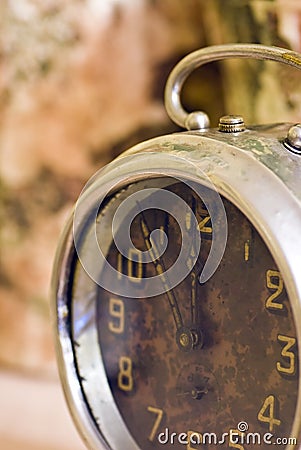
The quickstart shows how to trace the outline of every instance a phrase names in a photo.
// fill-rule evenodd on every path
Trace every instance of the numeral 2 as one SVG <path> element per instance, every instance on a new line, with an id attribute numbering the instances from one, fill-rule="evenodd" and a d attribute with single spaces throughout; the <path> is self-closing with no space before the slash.
<path id="1" fill-rule="evenodd" d="M 284 288 L 283 280 L 281 275 L 279 271 L 271 270 L 267 270 L 266 275 L 266 286 L 270 289 L 276 290 L 267 298 L 266 303 L 266 308 L 274 310 L 283 310 L 284 308 L 283 303 L 276 301 L 282 293 Z"/>

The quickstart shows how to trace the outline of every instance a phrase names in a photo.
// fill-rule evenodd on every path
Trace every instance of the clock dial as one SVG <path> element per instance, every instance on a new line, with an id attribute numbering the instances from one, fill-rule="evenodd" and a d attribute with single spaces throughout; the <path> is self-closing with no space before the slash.
<path id="1" fill-rule="evenodd" d="M 85 321 L 97 334 L 98 355 L 101 359 L 112 397 L 128 430 L 140 448 L 144 450 L 164 448 L 177 449 L 211 448 L 216 449 L 222 445 L 232 448 L 267 448 L 278 439 L 277 448 L 286 448 L 294 419 L 298 389 L 298 353 L 296 332 L 290 304 L 281 274 L 269 250 L 251 222 L 231 203 L 223 197 L 228 223 L 228 240 L 222 260 L 212 277 L 206 283 L 200 283 L 200 277 L 212 246 L 213 226 L 206 204 L 189 185 L 172 179 L 157 178 L 133 182 L 108 197 L 98 213 L 96 232 L 99 236 L 108 228 L 119 205 L 132 194 L 148 188 L 160 187 L 183 199 L 190 209 L 185 215 L 182 230 L 175 217 L 183 213 L 175 202 L 173 214 L 156 208 L 145 209 L 142 199 L 130 228 L 131 238 L 137 251 L 152 251 L 153 260 L 145 263 L 138 257 L 133 258 L 133 249 L 123 256 L 113 241 L 106 244 L 106 260 L 119 272 L 129 276 L 127 282 L 138 295 L 130 297 L 115 294 L 113 287 L 124 281 L 109 270 L 100 268 L 100 277 L 110 283 L 113 293 L 95 284 L 91 296 L 90 309 L 93 313 Z M 80 355 L 89 350 L 79 338 L 85 327 L 78 325 L 76 302 L 80 302 L 86 277 L 79 261 L 74 259 L 72 294 L 74 304 L 72 328 L 77 369 L 83 391 L 95 423 L 99 423 L 94 407 L 98 394 L 87 388 L 88 370 Z M 177 286 L 171 288 L 167 275 L 160 277 L 164 293 L 151 297 L 144 296 L 145 280 L 165 272 L 172 267 L 180 253 L 182 244 L 187 248 L 187 257 L 183 263 L 188 274 Z M 165 236 L 160 234 L 156 240 L 150 239 L 153 230 L 163 230 L 169 242 L 161 256 Z M 198 235 L 202 240 L 199 253 L 196 244 Z M 116 234 L 125 232 L 121 223 Z M 193 216 L 197 222 L 197 229 L 193 225 Z"/>

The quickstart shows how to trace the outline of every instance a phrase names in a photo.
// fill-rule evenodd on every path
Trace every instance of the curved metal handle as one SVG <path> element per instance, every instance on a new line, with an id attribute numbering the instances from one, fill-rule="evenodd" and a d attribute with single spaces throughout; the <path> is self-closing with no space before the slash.
<path id="1" fill-rule="evenodd" d="M 186 112 L 182 106 L 180 97 L 183 84 L 189 75 L 197 68 L 207 63 L 219 60 L 233 58 L 247 58 L 277 61 L 301 69 L 301 55 L 297 53 L 283 48 L 260 45 L 261 44 L 226 44 L 224 45 L 212 46 L 201 49 L 191 53 L 182 59 L 173 69 L 168 78 L 165 90 L 165 107 L 170 118 L 179 125 L 188 129 L 204 129 L 209 127 L 210 123 L 209 119 L 206 113 L 201 111 L 197 111 L 190 113 Z"/>

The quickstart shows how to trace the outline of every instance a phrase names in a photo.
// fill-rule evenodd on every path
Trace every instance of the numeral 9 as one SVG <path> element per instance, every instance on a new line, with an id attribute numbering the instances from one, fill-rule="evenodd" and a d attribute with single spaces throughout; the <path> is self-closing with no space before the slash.
<path id="1" fill-rule="evenodd" d="M 109 305 L 109 311 L 110 315 L 115 319 L 110 321 L 109 320 L 108 326 L 110 331 L 114 333 L 120 334 L 124 332 L 124 321 L 125 323 L 124 314 L 124 304 L 122 300 L 117 298 L 110 298 Z"/>

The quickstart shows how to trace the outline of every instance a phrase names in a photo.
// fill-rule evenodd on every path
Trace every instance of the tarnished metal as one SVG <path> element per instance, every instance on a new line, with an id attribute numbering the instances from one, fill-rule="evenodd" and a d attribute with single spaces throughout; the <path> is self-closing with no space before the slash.
<path id="1" fill-rule="evenodd" d="M 294 124 L 288 131 L 287 136 L 284 142 L 284 143 L 288 149 L 294 153 L 301 155 L 301 124 Z"/>
<path id="2" fill-rule="evenodd" d="M 68 403 L 77 426 L 89 449 L 127 450 L 161 448 L 155 438 L 161 424 L 171 421 L 177 432 L 185 432 L 198 426 L 200 432 L 219 430 L 213 427 L 229 427 L 244 419 L 255 428 L 262 418 L 269 432 L 280 424 L 275 397 L 281 398 L 283 429 L 298 441 L 296 445 L 289 443 L 278 447 L 286 450 L 301 449 L 301 392 L 300 385 L 301 363 L 298 353 L 301 340 L 301 188 L 301 160 L 298 154 L 288 151 L 285 145 L 299 146 L 299 128 L 287 123 L 249 127 L 243 131 L 243 119 L 231 117 L 221 119 L 222 125 L 232 130 L 205 129 L 158 137 L 134 146 L 105 167 L 88 185 L 83 198 L 88 213 L 76 216 L 76 227 L 80 229 L 80 244 L 101 277 L 106 277 L 114 287 L 118 280 L 96 257 L 97 247 L 88 238 L 94 234 L 103 240 L 103 252 L 110 263 L 122 272 L 122 267 L 133 276 L 133 266 L 125 265 L 112 239 L 112 221 L 119 206 L 141 188 L 146 190 L 157 183 L 183 197 L 197 218 L 198 233 L 203 233 L 201 251 L 194 269 L 189 258 L 184 263 L 193 271 L 173 290 L 168 291 L 168 278 L 163 278 L 167 290 L 154 298 L 116 296 L 95 281 L 83 267 L 74 242 L 74 215 L 70 218 L 61 241 L 53 273 L 52 292 L 57 351 L 61 378 Z M 198 128 L 208 120 L 199 112 L 190 115 L 182 109 L 179 98 L 181 87 L 191 68 L 215 58 L 239 56 L 280 61 L 297 67 L 301 65 L 300 56 L 286 50 L 251 45 L 217 47 L 192 54 L 173 74 L 166 91 L 169 95 L 175 82 L 176 92 L 168 107 L 180 109 L 174 118 L 181 125 L 189 123 L 191 128 Z M 214 278 L 203 284 L 199 282 L 198 275 L 213 245 L 213 227 L 208 225 L 206 205 L 196 199 L 194 193 L 179 183 L 171 186 L 164 180 L 181 178 L 210 190 L 212 186 L 223 199 L 229 220 L 229 244 Z M 141 270 L 140 277 L 144 269 L 149 276 L 160 273 L 178 252 L 181 239 L 186 239 L 193 255 L 196 235 L 192 229 L 188 213 L 184 237 L 180 237 L 176 220 L 171 219 L 167 229 L 163 209 L 135 215 L 132 226 L 134 244 L 138 249 L 151 248 L 150 231 L 159 228 L 175 233 L 165 260 L 158 256 Z M 284 344 L 293 340 L 295 348 L 286 354 Z M 97 211 L 95 231 L 91 220 L 93 210 Z M 276 311 L 267 310 L 267 298 L 271 302 Z M 105 200 L 95 208 L 95 200 L 104 196 Z M 282 297 L 273 302 L 278 287 Z M 173 205 L 174 211 L 183 215 L 183 210 Z M 125 309 L 127 323 L 120 321 Z M 220 222 L 214 232 L 218 235 L 221 229 Z M 238 416 L 242 410 L 246 417 Z"/>
<path id="3" fill-rule="evenodd" d="M 262 237 L 282 273 L 295 322 L 298 342 L 301 338 L 301 281 L 300 277 L 301 255 L 301 242 L 299 237 L 301 226 L 301 196 L 299 186 L 301 167 L 299 157 L 286 151 L 282 143 L 291 125 L 283 124 L 278 126 L 258 127 L 234 135 L 213 130 L 202 132 L 189 132 L 156 138 L 133 147 L 108 166 L 100 179 L 93 181 L 105 190 L 106 180 L 112 177 L 116 182 L 116 190 L 136 181 L 159 176 L 184 176 L 196 182 L 207 183 L 201 174 L 205 173 L 214 183 L 218 191 L 241 211 L 254 226 Z M 71 222 L 65 238 L 61 246 L 59 262 L 54 271 L 53 296 L 57 299 L 56 326 L 59 331 L 57 341 L 61 375 L 69 404 L 81 432 L 89 448 L 100 449 L 106 445 L 113 450 L 119 450 L 121 443 L 124 449 L 137 448 L 126 428 L 122 417 L 116 406 L 109 386 L 100 351 L 96 328 L 96 293 L 93 282 L 83 272 L 79 279 L 81 290 L 76 289 L 76 298 L 70 298 L 70 284 L 74 283 L 70 269 L 70 262 L 74 255 Z M 93 314 L 85 331 L 72 336 L 69 331 L 76 326 L 76 307 L 88 312 L 92 305 Z M 293 433 L 300 438 L 301 400 L 298 394 Z M 181 158 L 181 166 L 167 164 L 167 155 L 175 155 Z M 123 158 L 129 155 L 136 155 L 131 164 L 123 165 Z M 103 435 L 102 440 L 91 413 L 91 407 L 97 419 L 97 424 Z M 195 370 L 208 372 L 208 367 L 198 369 L 186 368 L 188 375 Z M 80 367 L 85 379 L 82 383 L 75 367 Z M 193 162 L 194 172 L 188 162 Z M 212 384 L 218 383 L 212 379 Z"/>
<path id="4" fill-rule="evenodd" d="M 183 107 L 181 101 L 181 93 L 183 85 L 187 78 L 194 70 L 203 65 L 214 61 L 232 58 L 246 58 L 275 61 L 282 63 L 301 69 L 301 55 L 283 48 L 260 45 L 261 44 L 226 44 L 222 45 L 208 47 L 195 51 L 184 58 L 175 66 L 170 75 L 167 82 L 165 92 L 165 103 L 166 109 L 171 119 L 183 128 L 192 129 L 202 129 L 209 128 L 210 124 L 210 120 L 205 112 L 199 111 L 195 113 L 188 113 Z"/>

